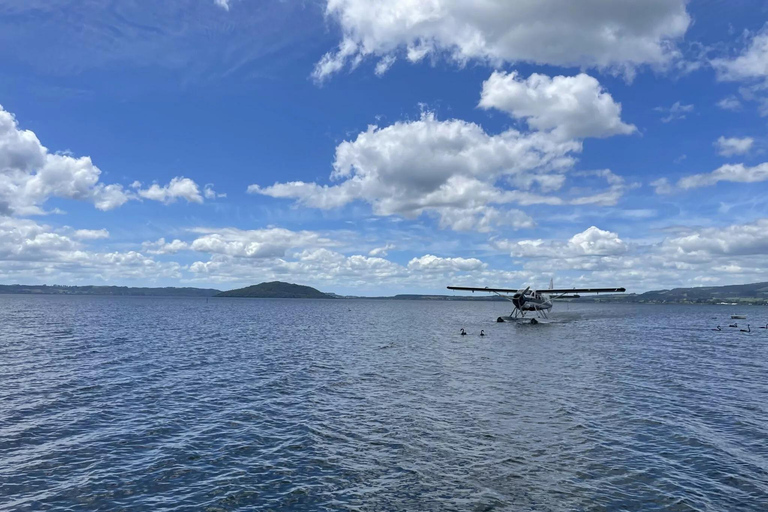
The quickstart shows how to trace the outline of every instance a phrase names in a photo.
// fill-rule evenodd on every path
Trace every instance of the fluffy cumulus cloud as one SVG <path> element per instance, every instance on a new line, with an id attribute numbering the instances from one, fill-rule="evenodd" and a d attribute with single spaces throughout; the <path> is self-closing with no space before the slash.
<path id="1" fill-rule="evenodd" d="M 583 73 L 572 77 L 558 76 L 552 78 L 541 74 L 533 74 L 525 80 L 515 72 L 505 73 L 496 71 L 483 84 L 479 106 L 486 109 L 495 108 L 506 112 L 517 119 L 525 119 L 532 129 L 545 131 L 550 130 L 562 139 L 601 137 L 634 133 L 637 127 L 621 121 L 621 105 L 615 102 L 610 94 L 604 90 L 596 79 Z"/>
<path id="2" fill-rule="evenodd" d="M 328 16 L 341 26 L 342 40 L 337 49 L 326 54 L 317 64 L 313 73 L 314 79 L 323 80 L 347 66 L 354 67 L 367 57 L 379 59 L 376 72 L 385 72 L 398 57 L 415 63 L 427 57 L 444 56 L 460 64 L 473 59 L 494 63 L 523 61 L 549 65 L 612 68 L 631 74 L 636 67 L 644 64 L 664 65 L 677 56 L 675 41 L 684 35 L 691 21 L 686 9 L 686 0 L 628 0 L 621 2 L 610 0 L 584 0 L 577 2 L 558 0 L 487 0 L 481 3 L 458 0 L 328 0 L 326 10 Z"/>
<path id="3" fill-rule="evenodd" d="M 332 246 L 336 243 L 314 232 L 308 231 L 293 231 L 277 227 L 254 230 L 243 230 L 232 228 L 219 229 L 197 228 L 192 231 L 201 235 L 190 244 L 190 248 L 195 251 L 232 256 L 250 258 L 260 258 L 281 257 L 285 255 L 288 250 L 306 246 L 317 247 Z"/>
<path id="4" fill-rule="evenodd" d="M 678 228 L 662 239 L 652 240 L 625 241 L 616 233 L 592 227 L 565 240 L 496 240 L 492 243 L 499 251 L 507 251 L 522 264 L 523 272 L 541 281 L 541 277 L 554 272 L 560 277 L 568 276 L 568 285 L 626 286 L 630 292 L 707 284 L 728 284 L 734 282 L 752 282 L 765 280 L 764 256 L 768 250 L 768 219 L 760 219 L 752 223 L 712 227 Z"/>
<path id="5" fill-rule="evenodd" d="M 748 153 L 754 144 L 754 139 L 750 137 L 738 138 L 728 138 L 721 136 L 716 140 L 715 145 L 720 155 L 728 157 L 736 155 L 742 155 Z"/>
<path id="6" fill-rule="evenodd" d="M 184 250 L 189 250 L 189 244 L 178 239 L 175 239 L 170 242 L 166 242 L 165 238 L 161 238 L 154 242 L 146 242 L 142 243 L 142 250 L 150 254 L 174 254 Z"/>
<path id="7" fill-rule="evenodd" d="M 158 201 L 168 204 L 172 203 L 180 199 L 184 199 L 188 202 L 203 203 L 203 197 L 197 184 L 192 179 L 181 177 L 175 177 L 166 186 L 161 186 L 155 183 L 146 189 L 141 189 L 141 182 L 133 182 L 132 187 L 136 189 L 138 196 L 146 199 Z"/>
<path id="8" fill-rule="evenodd" d="M 500 249 L 508 250 L 513 257 L 537 258 L 563 258 L 573 258 L 591 256 L 606 256 L 626 253 L 628 245 L 615 233 L 592 226 L 583 232 L 576 234 L 568 240 L 563 242 L 556 241 L 532 240 L 525 240 L 514 242 L 503 240 L 493 242 Z"/>
<path id="9" fill-rule="evenodd" d="M 656 194 L 670 194 L 680 190 L 686 190 L 716 185 L 720 182 L 747 183 L 752 183 L 768 181 L 768 163 L 763 163 L 753 167 L 749 167 L 742 164 L 727 164 L 709 173 L 696 174 L 684 177 L 678 180 L 676 185 L 671 184 L 668 179 L 664 178 L 655 181 L 650 184 L 655 187 Z"/>
<path id="10" fill-rule="evenodd" d="M 496 135 L 487 134 L 480 125 L 456 119 L 441 121 L 432 113 L 424 113 L 419 120 L 395 123 L 383 128 L 371 126 L 351 141 L 342 142 L 337 148 L 331 179 L 338 184 L 328 185 L 306 182 L 277 183 L 271 186 L 251 185 L 248 192 L 274 197 L 295 199 L 304 206 L 327 209 L 340 207 L 357 200 L 368 202 L 376 215 L 398 215 L 413 219 L 424 213 L 436 216 L 441 226 L 457 230 L 489 231 L 494 226 L 506 225 L 515 228 L 533 227 L 533 220 L 520 210 L 500 208 L 500 205 L 563 204 L 569 202 L 579 204 L 600 204 L 605 202 L 586 198 L 564 199 L 528 189 L 539 184 L 550 191 L 563 185 L 563 175 L 574 163 L 573 154 L 580 152 L 582 147 L 580 141 L 563 139 L 548 132 L 524 133 L 511 129 Z M 621 178 L 607 173 L 605 177 Z M 612 188 L 614 195 L 620 189 Z"/>
<path id="11" fill-rule="evenodd" d="M 98 209 L 109 210 L 124 204 L 130 198 L 121 185 L 105 185 L 99 181 L 101 172 L 93 163 L 89 157 L 74 157 L 67 154 L 52 153 L 43 145 L 32 131 L 21 129 L 15 117 L 0 106 L 0 215 L 27 215 L 44 213 L 42 206 L 51 196 L 92 202 Z"/>
<path id="12" fill-rule="evenodd" d="M 45 282 L 53 278 L 60 282 L 73 281 L 102 281 L 109 282 L 115 279 L 137 279 L 143 282 L 166 278 L 177 279 L 181 277 L 181 266 L 174 262 L 158 262 L 137 251 L 117 252 L 95 251 L 86 246 L 83 241 L 102 237 L 101 230 L 76 230 L 71 236 L 64 232 L 28 219 L 20 219 L 12 217 L 0 217 L 0 278 L 10 281 L 35 279 Z"/>
<path id="13" fill-rule="evenodd" d="M 661 246 L 666 254 L 676 254 L 684 256 L 687 261 L 697 261 L 706 262 L 721 256 L 763 256 L 768 253 L 768 219 L 760 219 L 752 223 L 731 225 L 723 227 L 712 227 L 688 230 L 690 231 L 665 240 Z"/>
<path id="14" fill-rule="evenodd" d="M 416 258 L 411 259 L 408 264 L 408 269 L 426 272 L 437 272 L 441 273 L 462 271 L 466 272 L 480 270 L 488 266 L 476 258 L 446 258 L 435 256 L 431 254 Z"/>
<path id="15" fill-rule="evenodd" d="M 319 285 L 325 288 L 334 284 L 354 287 L 418 285 L 444 287 L 446 277 L 488 276 L 493 274 L 485 263 L 475 258 L 426 256 L 412 258 L 407 265 L 401 265 L 385 258 L 387 251 L 395 247 L 392 243 L 373 249 L 367 255 L 343 252 L 342 244 L 316 232 L 287 230 L 282 228 L 269 228 L 247 231 L 230 228 L 218 229 L 193 229 L 199 237 L 183 247 L 207 255 L 208 259 L 200 259 L 187 267 L 194 280 L 226 282 L 241 282 L 251 280 L 287 279 Z M 145 243 L 145 251 L 159 251 L 170 246 L 163 238 L 155 242 Z"/>
<path id="16" fill-rule="evenodd" d="M 227 11 L 229 11 L 230 7 L 230 0 L 214 0 L 215 5 Z"/>
<path id="17" fill-rule="evenodd" d="M 128 201 L 143 198 L 160 201 L 169 204 L 180 198 L 197 203 L 203 202 L 203 197 L 197 184 L 191 179 L 181 177 L 173 178 L 168 185 L 162 186 L 155 184 L 146 189 L 141 189 L 141 184 L 136 181 L 133 185 L 134 191 L 126 189 L 121 184 L 105 184 L 100 181 L 101 171 L 88 156 L 76 157 L 62 153 L 51 153 L 39 140 L 34 132 L 20 128 L 15 117 L 0 106 L 0 215 L 37 215 L 47 213 L 42 206 L 49 198 L 56 197 L 90 202 L 99 210 L 111 210 L 124 204 Z M 203 194 L 209 199 L 225 196 L 215 192 L 211 185 L 206 185 Z"/>

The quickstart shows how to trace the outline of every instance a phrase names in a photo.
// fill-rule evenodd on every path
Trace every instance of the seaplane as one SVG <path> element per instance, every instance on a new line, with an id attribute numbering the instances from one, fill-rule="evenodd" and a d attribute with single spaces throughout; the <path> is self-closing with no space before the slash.
<path id="1" fill-rule="evenodd" d="M 448 289 L 456 291 L 485 292 L 492 293 L 512 302 L 514 307 L 510 315 L 497 317 L 497 322 L 527 322 L 533 324 L 539 323 L 538 319 L 548 319 L 553 306 L 553 300 L 579 298 L 579 294 L 590 293 L 623 293 L 627 290 L 623 287 L 609 288 L 581 288 L 555 289 L 551 280 L 549 289 L 536 290 L 529 286 L 524 289 L 512 289 L 481 287 L 447 286 Z M 526 318 L 528 314 L 532 314 L 530 318 Z"/>

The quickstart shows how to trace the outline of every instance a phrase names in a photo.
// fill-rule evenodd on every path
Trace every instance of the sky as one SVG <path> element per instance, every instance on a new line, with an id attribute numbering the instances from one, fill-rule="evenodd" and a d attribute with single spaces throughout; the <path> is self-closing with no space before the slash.
<path id="1" fill-rule="evenodd" d="M 616 286 L 635 292 L 683 286 L 703 286 L 768 281 L 768 4 L 759 0 L 483 0 L 295 0 L 0 0 L 0 283 L 204 287 L 229 289 L 277 279 L 342 294 L 444 293 L 446 285 L 518 287 Z"/>

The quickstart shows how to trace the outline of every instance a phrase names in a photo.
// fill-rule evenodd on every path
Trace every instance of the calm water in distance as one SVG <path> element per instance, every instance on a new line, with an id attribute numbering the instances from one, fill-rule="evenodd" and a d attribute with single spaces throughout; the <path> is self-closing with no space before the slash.
<path id="1" fill-rule="evenodd" d="M 749 335 L 727 327 L 733 306 L 557 305 L 551 325 L 526 326 L 493 323 L 510 308 L 503 303 L 350 300 L 346 301 L 111 297 L 0 296 L 0 510 L 181 510 L 358 510 L 362 511 L 629 510 L 768 511 L 768 329 L 768 308 L 741 308 L 753 328 Z M 458 336 L 463 326 L 471 335 Z"/>

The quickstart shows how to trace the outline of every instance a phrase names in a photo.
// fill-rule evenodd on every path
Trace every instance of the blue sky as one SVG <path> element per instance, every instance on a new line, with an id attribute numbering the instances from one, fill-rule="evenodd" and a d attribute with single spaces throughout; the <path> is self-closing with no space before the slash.
<path id="1" fill-rule="evenodd" d="M 341 293 L 441 292 L 447 284 L 514 286 L 534 284 L 626 286 L 630 291 L 768 280 L 768 186 L 768 6 L 761 1 L 589 0 L 576 4 L 562 0 L 488 0 L 480 6 L 456 0 L 423 2 L 355 0 L 302 1 L 213 0 L 139 1 L 0 0 L 0 283 L 167 285 L 231 288 L 277 278 Z"/>

